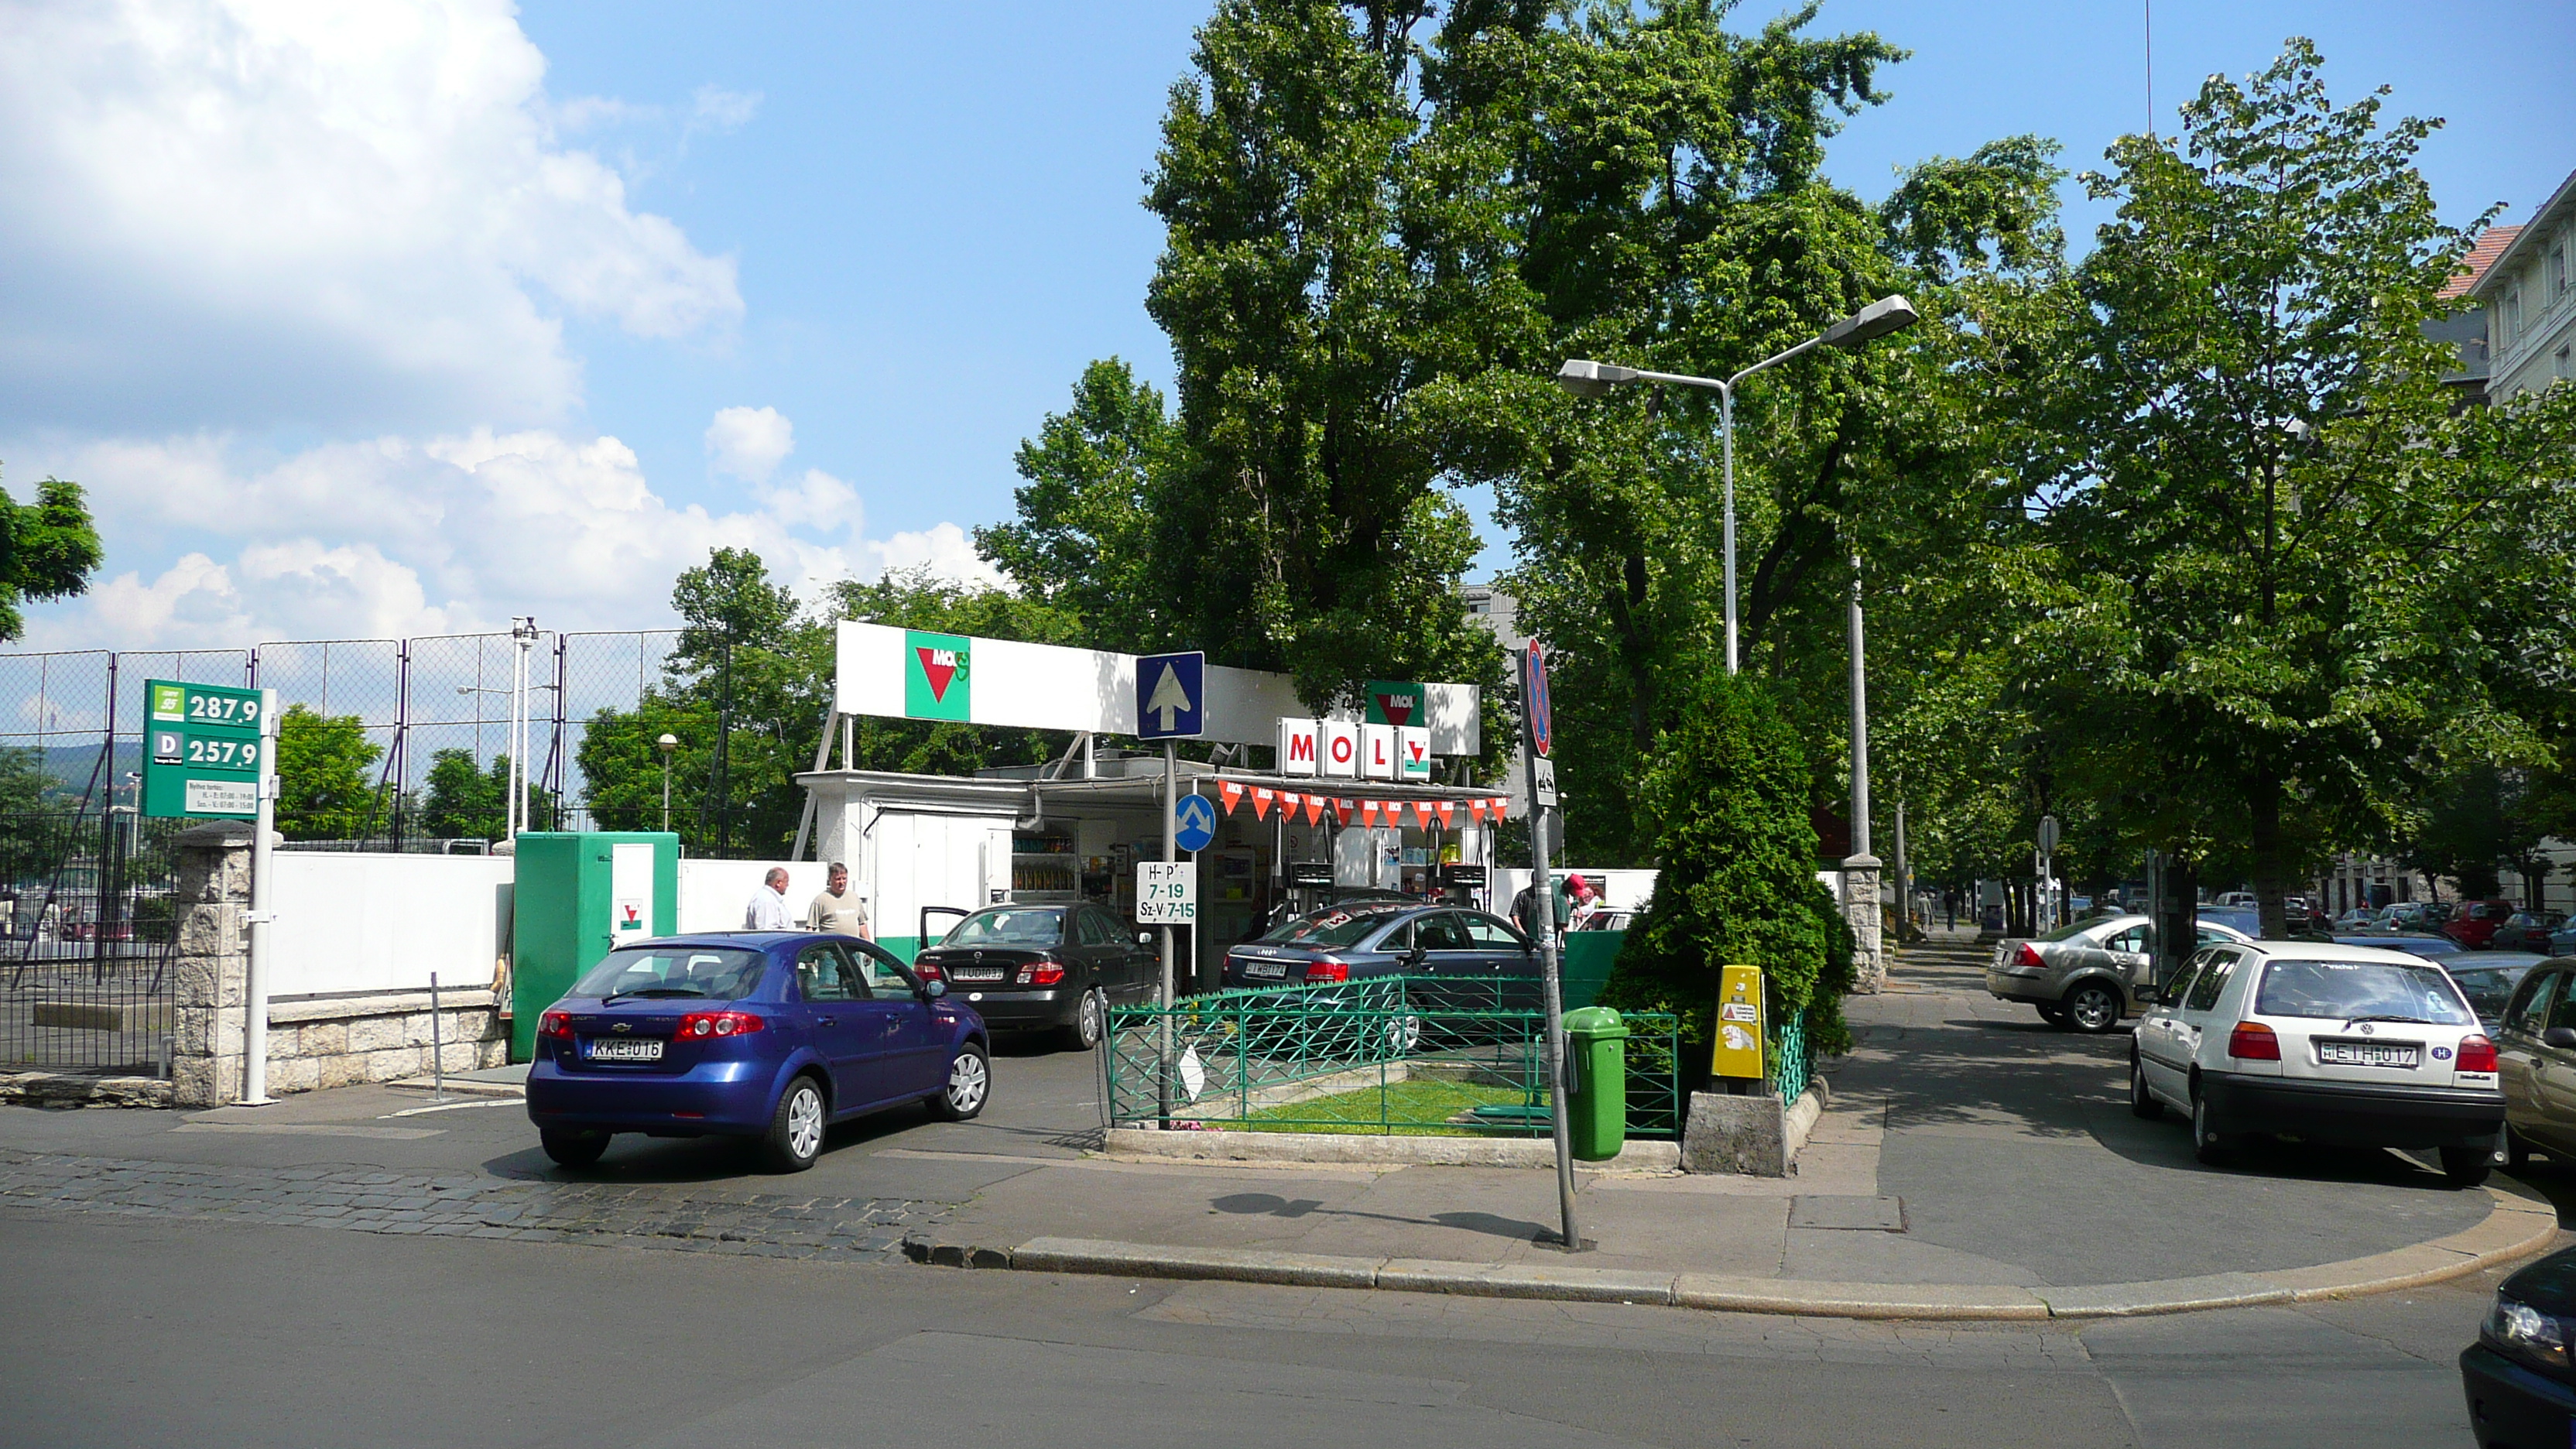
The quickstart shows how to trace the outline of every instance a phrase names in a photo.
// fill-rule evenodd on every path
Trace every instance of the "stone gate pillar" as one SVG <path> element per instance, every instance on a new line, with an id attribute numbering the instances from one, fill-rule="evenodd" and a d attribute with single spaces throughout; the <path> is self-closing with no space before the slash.
<path id="1" fill-rule="evenodd" d="M 1863 854 L 1846 857 L 1841 864 L 1841 910 L 1855 937 L 1854 994 L 1876 994 L 1884 988 L 1886 973 L 1883 912 L 1879 898 L 1882 863 L 1876 856 Z"/>
<path id="2" fill-rule="evenodd" d="M 220 1106 L 240 1099 L 246 1055 L 245 1024 L 252 830 L 250 822 L 222 821 L 194 827 L 173 838 L 178 863 L 173 893 L 178 950 L 173 970 L 174 1007 L 173 1104 L 184 1109 Z"/>

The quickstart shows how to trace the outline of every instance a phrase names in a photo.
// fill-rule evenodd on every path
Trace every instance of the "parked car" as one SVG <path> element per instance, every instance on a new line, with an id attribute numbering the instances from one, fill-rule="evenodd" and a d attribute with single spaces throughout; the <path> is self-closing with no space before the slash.
<path id="1" fill-rule="evenodd" d="M 1227 987 L 1260 987 L 1363 980 L 1394 975 L 1413 975 L 1471 988 L 1458 994 L 1460 1003 L 1526 1011 L 1540 1004 L 1539 965 L 1534 945 L 1510 923 L 1484 912 L 1437 904 L 1366 901 L 1337 905 L 1291 918 L 1255 940 L 1228 949 L 1221 977 Z"/>
<path id="2" fill-rule="evenodd" d="M 2517 912 L 2512 902 L 2498 898 L 2463 902 L 2441 926 L 2442 933 L 2472 949 L 2485 949 L 2500 926 Z"/>
<path id="3" fill-rule="evenodd" d="M 976 1011 L 993 1031 L 1052 1031 L 1071 1049 L 1096 1048 L 1105 1031 L 1109 1005 L 1140 1003 L 1160 995 L 1160 962 L 1149 934 L 1140 933 L 1096 905 L 1011 905 L 984 907 L 965 916 L 934 945 L 916 954 L 915 973 L 948 982 L 956 996 Z"/>
<path id="4" fill-rule="evenodd" d="M 2335 935 L 2332 939 L 2338 944 L 2400 950 L 2423 958 L 2445 961 L 2470 949 L 2451 937 L 2420 932 L 2397 932 L 2368 931 Z"/>
<path id="5" fill-rule="evenodd" d="M 983 1109 L 990 1091 L 989 1035 L 978 1013 L 948 997 L 946 982 L 917 976 L 872 941 L 799 932 L 725 932 L 642 942 L 610 952 L 542 1015 L 526 1089 L 526 1109 L 548 1157 L 570 1167 L 595 1163 L 619 1131 L 662 1137 L 734 1136 L 755 1140 L 766 1165 L 778 1171 L 802 1171 L 816 1161 L 829 1122 L 919 1102 L 950 1121 L 972 1118 Z"/>
<path id="6" fill-rule="evenodd" d="M 2376 909 L 2367 906 L 2353 907 L 2334 919 L 2333 924 L 2335 930 L 2341 932 L 2359 931 L 2369 928 L 2380 914 Z"/>
<path id="7" fill-rule="evenodd" d="M 2552 932 L 2547 953 L 2554 956 L 2576 955 L 2576 920 L 2571 920 Z"/>
<path id="8" fill-rule="evenodd" d="M 2438 918 L 2431 914 L 2431 906 L 2424 902 L 2401 902 L 2381 907 L 2371 924 L 2373 929 L 2388 930 L 2432 929 L 2438 925 Z"/>
<path id="9" fill-rule="evenodd" d="M 2224 907 L 2250 909 L 2259 907 L 2259 897 L 2252 891 L 2232 891 L 2221 894 L 2213 904 Z"/>
<path id="10" fill-rule="evenodd" d="M 1640 912 L 1606 909 L 1598 911 L 1575 925 L 1572 929 L 1592 931 L 1624 931 L 1630 929 Z"/>
<path id="11" fill-rule="evenodd" d="M 2529 971 L 2514 991 L 2496 1033 L 2508 1117 L 2505 1141 L 2508 1164 L 2518 1168 L 2535 1149 L 2565 1161 L 2576 1162 L 2576 1096 L 2570 1096 L 2569 1084 L 2576 1081 L 2576 960 L 2551 959 Z"/>
<path id="12" fill-rule="evenodd" d="M 2168 1107 L 2189 1115 L 2196 1157 L 2206 1163 L 2224 1162 L 2249 1134 L 2285 1134 L 2316 1142 L 2437 1151 L 2445 1177 L 2454 1187 L 2473 1187 L 2485 1180 L 2507 1108 L 2498 1084 L 2498 1048 L 2446 972 L 2430 962 L 2395 951 L 2312 942 L 2249 941 L 2211 946 L 2198 952 L 2141 1020 L 2132 1040 L 2132 1111 L 2154 1120 Z"/>
<path id="13" fill-rule="evenodd" d="M 2203 923 L 2214 923 L 2223 926 L 2248 939 L 2258 937 L 2261 933 L 2259 911 L 2251 907 L 2206 905 L 2198 908 L 2196 918 Z"/>
<path id="14" fill-rule="evenodd" d="M 2491 1311 L 2482 1323 L 2476 1340 L 2458 1360 L 2473 1434 L 2480 1449 L 2569 1444 L 2576 1411 L 2576 1371 L 2571 1371 L 2569 1333 L 2576 1320 L 2576 1246 L 2551 1254 L 2511 1274 L 2499 1285 Z"/>
<path id="15" fill-rule="evenodd" d="M 2494 950 L 2477 952 L 2457 952 L 2438 959 L 2491 1033 L 2498 1025 L 2515 988 L 2531 970 L 2549 958 L 2527 951 Z"/>
<path id="16" fill-rule="evenodd" d="M 2523 910 L 2508 917 L 2496 927 L 2488 943 L 2492 949 L 2549 952 L 2555 935 L 2567 922 L 2566 912 Z"/>
<path id="17" fill-rule="evenodd" d="M 1997 943 L 1986 974 L 1986 987 L 1995 998 L 2030 1003 L 2049 1024 L 2094 1034 L 2110 1031 L 2142 1005 L 2141 988 L 2151 987 L 2153 927 L 2145 915 L 2127 915 L 2069 925 L 2035 939 L 2010 939 Z M 2241 932 L 2203 918 L 2198 928 L 2198 944 L 2247 939 Z"/>

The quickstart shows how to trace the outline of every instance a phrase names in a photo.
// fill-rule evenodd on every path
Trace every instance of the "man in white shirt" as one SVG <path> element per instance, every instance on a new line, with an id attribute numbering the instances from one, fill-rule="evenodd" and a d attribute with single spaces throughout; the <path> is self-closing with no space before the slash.
<path id="1" fill-rule="evenodd" d="M 835 862 L 829 868 L 826 891 L 813 898 L 803 924 L 806 929 L 872 940 L 872 927 L 863 896 L 852 887 L 845 863 Z"/>
<path id="2" fill-rule="evenodd" d="M 785 869 L 773 867 L 766 874 L 762 887 L 754 892 L 746 909 L 745 928 L 751 930 L 782 931 L 792 929 L 783 892 L 789 884 L 789 874 Z"/>

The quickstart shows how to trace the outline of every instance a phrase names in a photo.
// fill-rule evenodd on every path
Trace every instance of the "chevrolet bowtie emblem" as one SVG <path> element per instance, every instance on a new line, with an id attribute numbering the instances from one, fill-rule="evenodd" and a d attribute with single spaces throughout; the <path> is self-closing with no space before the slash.
<path id="1" fill-rule="evenodd" d="M 631 1027 L 629 1023 L 620 1020 L 613 1025 L 612 1030 L 617 1033 L 626 1033 L 630 1031 Z"/>

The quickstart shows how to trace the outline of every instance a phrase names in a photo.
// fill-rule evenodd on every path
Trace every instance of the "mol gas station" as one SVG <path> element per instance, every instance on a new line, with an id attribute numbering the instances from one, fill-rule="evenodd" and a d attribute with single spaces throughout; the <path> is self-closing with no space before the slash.
<path id="1" fill-rule="evenodd" d="M 987 904 L 1096 902 L 1133 922 L 1138 863 L 1164 860 L 1168 791 L 1202 796 L 1213 809 L 1213 838 L 1192 854 L 1199 905 L 1178 977 L 1184 989 L 1212 987 L 1226 947 L 1257 933 L 1275 908 L 1319 905 L 1336 887 L 1484 900 L 1506 801 L 1501 790 L 1440 783 L 1481 749 L 1478 687 L 1456 683 L 1372 682 L 1351 717 L 1314 717 L 1284 675 L 1201 664 L 1196 655 L 1142 656 L 923 632 L 861 622 L 839 624 L 834 720 L 814 770 L 797 777 L 809 793 L 807 824 L 794 855 L 847 862 L 870 899 L 879 940 L 905 957 L 944 932 L 961 913 Z M 849 769 L 856 718 L 867 716 L 1070 732 L 1072 745 L 1050 763 L 954 777 Z M 1212 745 L 1212 762 L 1166 759 L 1166 750 L 1111 749 L 1108 740 L 1176 740 Z"/>

